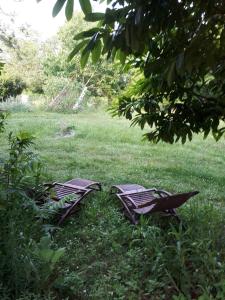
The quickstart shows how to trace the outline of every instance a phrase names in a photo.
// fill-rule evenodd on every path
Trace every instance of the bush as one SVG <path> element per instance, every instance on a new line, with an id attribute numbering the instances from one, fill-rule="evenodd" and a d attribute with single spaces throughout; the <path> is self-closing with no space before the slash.
<path id="1" fill-rule="evenodd" d="M 6 122 L 7 114 L 6 112 L 0 110 L 0 132 L 1 134 L 4 130 L 5 122 Z"/>
<path id="2" fill-rule="evenodd" d="M 11 97 L 15 97 L 18 95 L 20 95 L 25 88 L 26 86 L 24 82 L 21 79 L 17 78 L 7 78 L 1 77 L 0 80 L 0 101 L 4 101 L 9 98 Z"/>

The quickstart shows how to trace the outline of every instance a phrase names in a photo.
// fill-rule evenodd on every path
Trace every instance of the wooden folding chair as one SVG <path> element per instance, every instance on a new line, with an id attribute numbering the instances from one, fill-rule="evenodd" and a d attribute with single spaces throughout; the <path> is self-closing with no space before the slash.
<path id="1" fill-rule="evenodd" d="M 60 183 L 56 182 L 52 184 L 51 184 L 50 188 L 54 190 L 55 194 L 55 196 L 51 197 L 53 201 L 58 201 L 62 199 L 67 196 L 70 196 L 70 199 L 66 202 L 61 210 L 60 218 L 57 225 L 61 225 L 64 221 L 67 218 L 74 213 L 83 199 L 90 193 L 94 191 L 100 191 L 101 189 L 101 185 L 99 182 L 91 181 L 91 180 L 76 178 L 78 179 L 73 179 L 68 181 L 64 183 Z M 72 198 L 73 198 L 74 196 L 74 200 Z"/>
<path id="2" fill-rule="evenodd" d="M 179 221 L 179 218 L 176 212 L 176 208 L 180 207 L 183 204 L 190 198 L 199 193 L 198 191 L 176 194 L 171 194 L 163 190 L 158 190 L 155 188 L 147 189 L 140 185 L 134 184 L 124 184 L 122 185 L 113 185 L 111 188 L 111 194 L 115 193 L 116 195 L 123 205 L 125 215 L 128 217 L 133 224 L 137 224 L 139 216 L 145 214 L 156 212 L 162 212 L 167 215 L 175 216 Z"/>

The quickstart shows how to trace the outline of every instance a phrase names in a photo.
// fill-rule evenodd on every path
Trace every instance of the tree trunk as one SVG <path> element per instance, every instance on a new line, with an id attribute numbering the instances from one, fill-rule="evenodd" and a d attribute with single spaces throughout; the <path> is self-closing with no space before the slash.
<path id="1" fill-rule="evenodd" d="M 82 90 L 77 102 L 73 105 L 73 110 L 77 111 L 80 108 L 86 94 L 87 90 L 87 86 L 85 85 Z"/>

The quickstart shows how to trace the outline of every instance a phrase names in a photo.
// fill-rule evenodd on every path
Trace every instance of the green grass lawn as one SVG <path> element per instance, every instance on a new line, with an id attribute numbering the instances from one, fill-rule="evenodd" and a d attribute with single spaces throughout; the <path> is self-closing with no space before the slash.
<path id="1" fill-rule="evenodd" d="M 59 246 L 66 246 L 66 254 L 63 259 L 60 270 L 60 277 L 56 285 L 60 298 L 79 299 L 201 299 L 225 299 L 225 196 L 224 192 L 225 182 L 225 161 L 224 157 L 225 139 L 223 138 L 217 143 L 210 137 L 204 141 L 200 135 L 184 145 L 179 144 L 169 145 L 162 143 L 155 145 L 142 140 L 142 131 L 137 128 L 130 128 L 128 122 L 122 119 L 113 119 L 104 112 L 82 113 L 74 115 L 38 112 L 40 113 L 19 113 L 11 115 L 6 131 L 24 129 L 32 132 L 36 137 L 35 148 L 46 167 L 46 180 L 63 181 L 73 178 L 80 177 L 101 181 L 103 185 L 103 192 L 90 195 L 81 211 L 70 219 L 57 233 L 55 237 Z M 150 187 L 160 188 L 173 192 L 182 192 L 199 189 L 199 194 L 178 210 L 184 226 L 179 226 L 175 220 L 153 215 L 142 218 L 139 225 L 133 226 L 121 214 L 119 201 L 108 194 L 110 185 L 119 183 L 135 183 Z M 74 126 L 75 136 L 63 137 L 64 128 Z M 7 145 L 2 137 L 2 155 Z"/>

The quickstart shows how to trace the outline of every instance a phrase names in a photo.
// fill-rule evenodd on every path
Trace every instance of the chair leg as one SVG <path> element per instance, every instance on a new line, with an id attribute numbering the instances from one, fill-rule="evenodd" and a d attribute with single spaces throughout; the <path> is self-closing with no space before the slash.
<path id="1" fill-rule="evenodd" d="M 69 218 L 69 216 L 75 208 L 78 203 L 77 202 L 75 206 L 73 206 L 73 205 L 69 208 L 67 210 L 61 217 L 57 225 L 60 226 L 64 221 L 68 216 Z"/>
<path id="2" fill-rule="evenodd" d="M 101 183 L 96 183 L 93 187 L 89 186 L 87 187 L 89 188 L 96 191 L 102 191 L 102 187 Z"/>
<path id="3" fill-rule="evenodd" d="M 137 215 L 133 213 L 128 209 L 124 208 L 123 212 L 126 217 L 135 225 L 139 224 L 138 223 L 138 220 L 136 216 Z"/>
<path id="4" fill-rule="evenodd" d="M 99 191 L 102 191 L 102 186 L 103 185 L 99 184 L 98 183 Z"/>
<path id="5" fill-rule="evenodd" d="M 136 214 L 133 212 L 131 210 L 126 204 L 123 200 L 119 195 L 118 193 L 117 196 L 122 203 L 124 208 L 124 212 L 125 214 L 130 220 L 134 225 L 138 224 L 138 221 L 136 217 Z"/>
<path id="6" fill-rule="evenodd" d="M 74 209 L 80 204 L 81 200 L 91 192 L 91 190 L 89 190 L 83 194 L 80 198 L 80 199 L 76 201 L 72 206 L 71 204 L 71 208 L 70 206 L 64 214 L 63 214 L 58 223 L 58 226 L 60 226 L 69 215 L 71 215 Z"/>
<path id="7" fill-rule="evenodd" d="M 164 212 L 175 218 L 178 222 L 179 223 L 181 223 L 181 220 L 176 211 L 175 208 L 171 208 L 173 209 L 168 209 Z"/>

